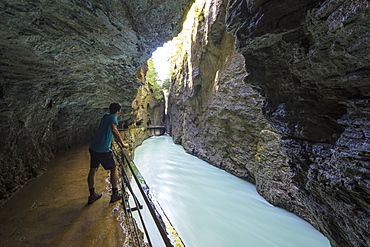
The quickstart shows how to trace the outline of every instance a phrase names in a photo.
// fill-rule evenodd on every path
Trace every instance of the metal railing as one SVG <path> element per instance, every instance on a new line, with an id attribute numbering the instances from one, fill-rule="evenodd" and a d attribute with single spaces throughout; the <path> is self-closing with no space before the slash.
<path id="1" fill-rule="evenodd" d="M 123 195 L 122 198 L 122 204 L 124 209 L 125 215 L 129 217 L 132 222 L 133 220 L 132 212 L 137 211 L 149 246 L 153 246 L 147 229 L 145 221 L 140 211 L 143 207 L 140 203 L 131 186 L 130 180 L 127 171 L 128 170 L 130 171 L 143 198 L 146 206 L 149 211 L 159 233 L 166 247 L 183 247 L 185 246 L 181 239 L 160 205 L 152 193 L 143 176 L 142 176 L 128 152 L 127 149 L 120 147 L 117 144 L 112 146 L 112 150 L 120 169 L 122 178 L 121 179 Z M 142 246 L 142 240 L 140 240 L 140 232 L 136 224 L 131 222 L 132 223 L 128 230 L 128 231 L 131 236 L 132 243 L 136 246 Z M 131 207 L 129 200 L 130 195 L 132 196 L 135 206 Z"/>

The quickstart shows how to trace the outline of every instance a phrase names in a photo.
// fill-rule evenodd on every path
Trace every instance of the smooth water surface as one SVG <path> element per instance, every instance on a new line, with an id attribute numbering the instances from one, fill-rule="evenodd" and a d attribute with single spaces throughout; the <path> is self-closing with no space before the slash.
<path id="1" fill-rule="evenodd" d="M 171 137 L 164 136 L 148 138 L 142 145 L 136 149 L 134 161 L 149 186 L 184 243 L 188 247 L 306 247 L 330 247 L 329 241 L 309 224 L 293 214 L 271 205 L 255 191 L 255 186 L 207 163 L 185 152 L 182 146 L 174 144 Z M 155 247 L 164 246 L 155 238 L 151 238 Z"/>

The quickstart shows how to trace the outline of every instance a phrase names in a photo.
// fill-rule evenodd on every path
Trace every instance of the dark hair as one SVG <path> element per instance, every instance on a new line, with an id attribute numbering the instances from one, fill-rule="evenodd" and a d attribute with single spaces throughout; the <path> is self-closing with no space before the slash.
<path id="1" fill-rule="evenodd" d="M 122 107 L 120 103 L 116 102 L 115 103 L 111 103 L 109 107 L 110 113 L 110 114 L 114 114 L 118 112 L 120 110 L 121 110 Z"/>

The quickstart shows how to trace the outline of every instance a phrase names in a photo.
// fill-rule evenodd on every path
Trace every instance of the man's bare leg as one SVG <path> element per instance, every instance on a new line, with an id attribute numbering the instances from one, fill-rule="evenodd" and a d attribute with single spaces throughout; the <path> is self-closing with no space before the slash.
<path id="1" fill-rule="evenodd" d="M 95 180 L 95 176 L 98 169 L 99 168 L 90 168 L 90 169 L 87 180 L 88 181 L 88 185 L 89 189 L 90 189 L 94 188 Z"/>
<path id="2" fill-rule="evenodd" d="M 118 182 L 118 171 L 117 166 L 115 167 L 110 170 L 111 172 L 110 183 L 111 181 L 112 189 L 113 189 L 117 188 Z"/>
<path id="3" fill-rule="evenodd" d="M 118 192 L 118 187 L 117 189 L 118 181 L 118 169 L 119 168 L 115 167 L 111 169 L 111 180 L 112 188 L 111 203 L 115 202 L 121 199 L 122 198 L 122 194 Z"/>

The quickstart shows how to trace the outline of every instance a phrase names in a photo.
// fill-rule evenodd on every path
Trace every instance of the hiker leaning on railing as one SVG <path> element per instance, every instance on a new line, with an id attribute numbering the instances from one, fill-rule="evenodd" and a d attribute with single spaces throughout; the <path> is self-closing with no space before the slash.
<path id="1" fill-rule="evenodd" d="M 114 160 L 112 152 L 110 148 L 112 141 L 113 136 L 118 144 L 125 148 L 129 145 L 124 143 L 117 128 L 118 124 L 117 116 L 120 114 L 122 107 L 120 103 L 112 103 L 109 107 L 110 112 L 105 114 L 102 118 L 100 122 L 98 130 L 95 135 L 89 147 L 90 157 L 91 155 L 90 164 L 90 170 L 87 178 L 90 195 L 88 198 L 88 204 L 90 204 L 102 197 L 102 193 L 96 193 L 94 188 L 95 184 L 95 175 L 101 163 L 105 170 L 110 170 L 111 173 L 110 180 L 112 187 L 112 193 L 110 203 L 116 202 L 122 198 L 122 194 L 118 190 L 117 186 L 118 182 L 118 170 Z"/>

